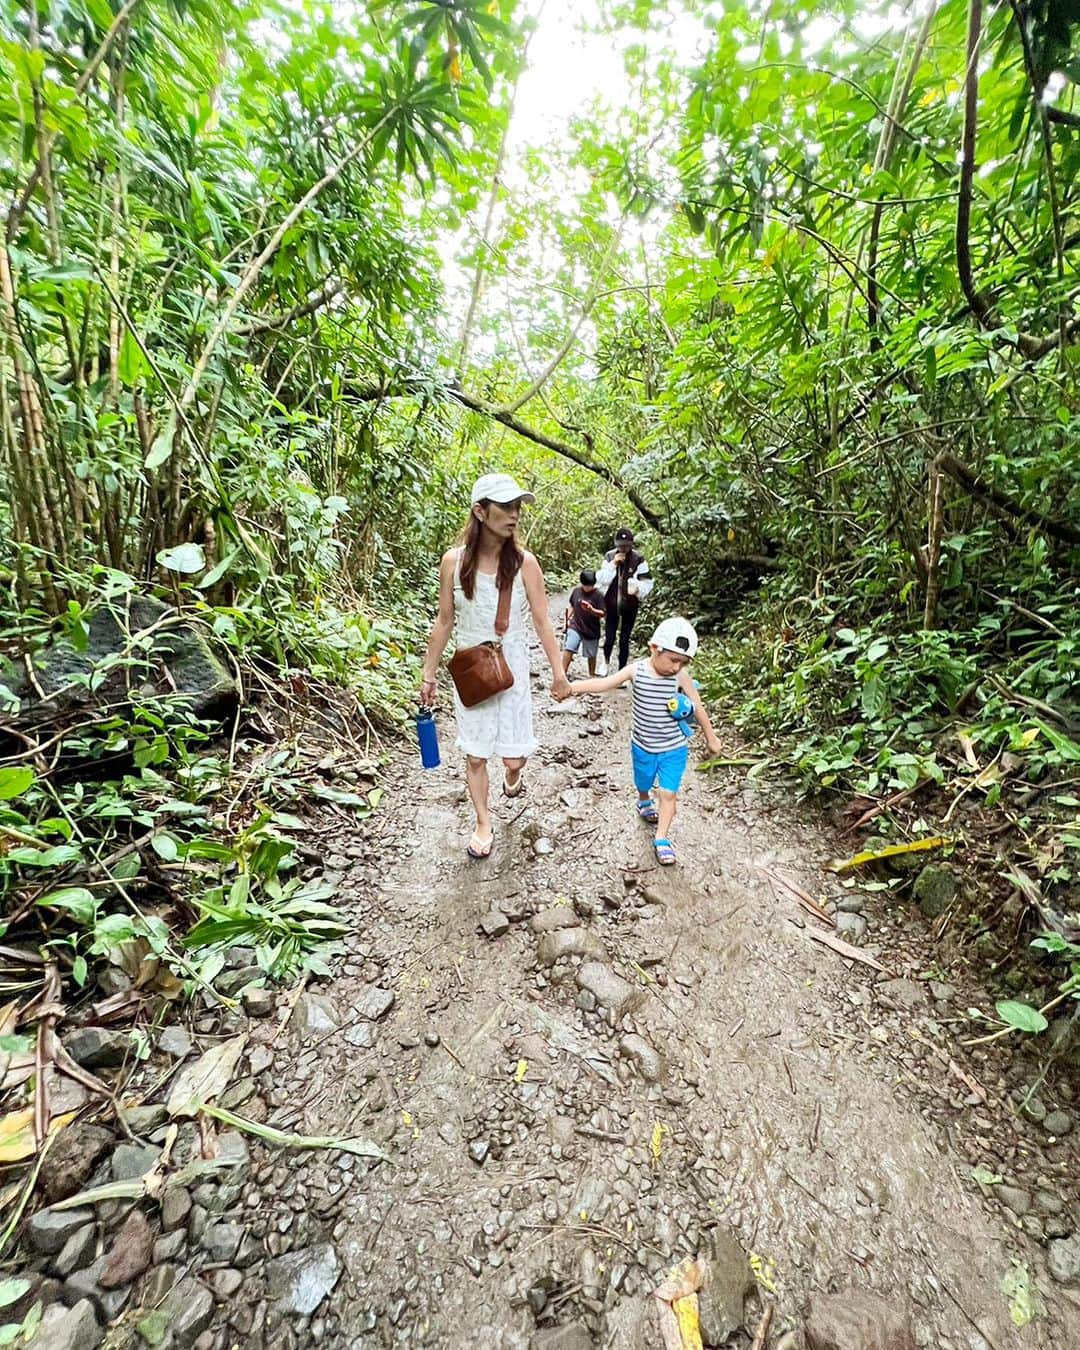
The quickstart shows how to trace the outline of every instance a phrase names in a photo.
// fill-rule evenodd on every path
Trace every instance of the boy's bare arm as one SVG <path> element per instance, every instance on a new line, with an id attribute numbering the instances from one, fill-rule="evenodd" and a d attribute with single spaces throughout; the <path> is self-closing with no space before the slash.
<path id="1" fill-rule="evenodd" d="M 595 677 L 583 680 L 570 681 L 572 694 L 599 694 L 613 690 L 628 682 L 633 676 L 633 668 L 628 666 L 616 672 L 602 677 Z"/>
<path id="2" fill-rule="evenodd" d="M 708 749 L 714 756 L 722 752 L 722 746 L 716 735 L 703 702 L 689 674 L 688 670 L 684 669 L 679 673 L 679 688 L 692 702 L 697 721 L 703 732 Z"/>
<path id="3" fill-rule="evenodd" d="M 582 599 L 580 603 L 592 614 L 597 617 L 604 617 L 606 612 L 603 608 L 598 608 L 589 601 Z"/>

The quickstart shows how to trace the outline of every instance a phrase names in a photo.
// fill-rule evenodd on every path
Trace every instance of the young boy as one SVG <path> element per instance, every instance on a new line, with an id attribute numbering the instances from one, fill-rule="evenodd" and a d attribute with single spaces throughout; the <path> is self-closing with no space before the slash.
<path id="1" fill-rule="evenodd" d="M 686 619 L 674 616 L 659 623 L 650 640 L 650 657 L 604 677 L 570 682 L 572 694 L 602 693 L 632 682 L 632 717 L 631 750 L 634 783 L 638 793 L 637 812 L 644 821 L 658 824 L 654 847 L 658 863 L 666 866 L 676 863 L 676 850 L 669 836 L 676 811 L 678 791 L 688 762 L 689 740 L 668 706 L 681 692 L 690 700 L 711 754 L 719 754 L 721 747 L 699 695 L 687 671 L 699 643 L 694 629 Z M 656 784 L 658 804 L 652 796 Z"/>
<path id="2" fill-rule="evenodd" d="M 580 651 L 587 659 L 589 675 L 595 676 L 599 641 L 601 633 L 600 622 L 604 615 L 603 599 L 596 585 L 596 573 L 591 569 L 583 569 L 579 575 L 580 584 L 571 594 L 566 615 L 566 630 L 562 660 L 564 672 L 568 671 L 574 655 Z"/>

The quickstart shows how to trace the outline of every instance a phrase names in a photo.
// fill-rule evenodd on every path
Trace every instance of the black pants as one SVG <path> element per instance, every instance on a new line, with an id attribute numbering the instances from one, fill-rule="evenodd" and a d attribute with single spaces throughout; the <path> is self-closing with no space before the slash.
<path id="1" fill-rule="evenodd" d="M 622 610 L 619 609 L 617 599 L 613 598 L 610 602 L 606 602 L 606 613 L 604 647 L 604 661 L 609 666 L 618 634 L 618 668 L 622 669 L 628 664 L 631 636 L 638 612 L 639 605 L 637 601 L 632 599 L 624 600 Z"/>

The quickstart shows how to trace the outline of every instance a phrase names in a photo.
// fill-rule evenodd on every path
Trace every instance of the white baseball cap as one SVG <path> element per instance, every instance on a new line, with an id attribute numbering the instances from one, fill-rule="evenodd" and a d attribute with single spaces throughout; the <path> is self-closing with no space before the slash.
<path id="1" fill-rule="evenodd" d="M 684 618 L 676 616 L 660 621 L 650 639 L 650 645 L 660 649 L 692 658 L 696 653 L 698 645 L 698 638 L 692 625 Z"/>
<path id="2" fill-rule="evenodd" d="M 474 505 L 485 500 L 504 505 L 514 501 L 522 501 L 529 504 L 535 501 L 535 495 L 522 488 L 511 475 L 503 473 L 489 473 L 478 478 L 472 488 L 471 501 Z"/>

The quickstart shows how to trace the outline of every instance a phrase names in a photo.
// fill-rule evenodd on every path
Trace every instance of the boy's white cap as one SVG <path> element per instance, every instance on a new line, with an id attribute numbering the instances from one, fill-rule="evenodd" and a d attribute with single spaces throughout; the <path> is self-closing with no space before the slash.
<path id="1" fill-rule="evenodd" d="M 692 625 L 683 617 L 671 617 L 660 622 L 650 638 L 650 645 L 661 649 L 692 658 L 696 653 L 698 645 L 698 638 Z"/>
<path id="2" fill-rule="evenodd" d="M 519 500 L 529 504 L 535 501 L 535 495 L 522 488 L 511 475 L 503 473 L 491 473 L 480 476 L 473 485 L 470 503 L 475 504 L 486 500 L 501 504 L 505 504 Z"/>

